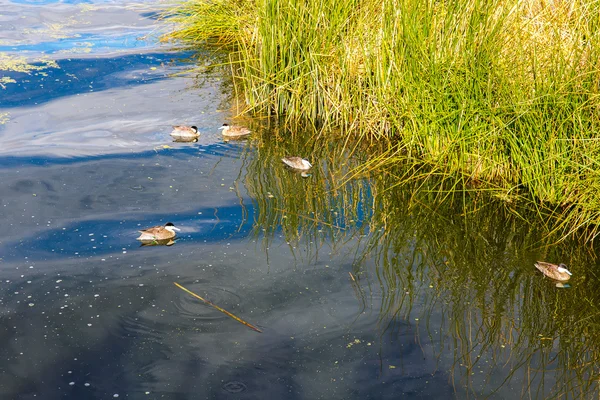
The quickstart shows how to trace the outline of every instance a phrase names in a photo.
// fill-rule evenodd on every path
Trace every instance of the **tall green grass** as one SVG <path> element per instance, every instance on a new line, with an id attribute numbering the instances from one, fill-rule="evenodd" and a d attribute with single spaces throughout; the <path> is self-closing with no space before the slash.
<path id="1" fill-rule="evenodd" d="M 600 3 L 596 1 L 490 0 L 447 1 L 387 0 L 216 0 L 188 0 L 166 15 L 177 27 L 164 38 L 186 44 L 223 50 L 244 111 L 281 117 L 291 126 L 308 122 L 321 131 L 342 130 L 346 140 L 361 140 L 368 144 L 383 140 L 391 151 L 376 164 L 404 163 L 458 180 L 473 182 L 481 190 L 488 190 L 501 199 L 514 200 L 517 191 L 526 195 L 517 197 L 554 214 L 552 227 L 563 235 L 582 234 L 590 241 L 599 233 L 600 203 L 596 194 L 600 188 L 599 97 L 600 68 Z M 366 161 L 362 167 L 373 170 L 375 163 Z"/>

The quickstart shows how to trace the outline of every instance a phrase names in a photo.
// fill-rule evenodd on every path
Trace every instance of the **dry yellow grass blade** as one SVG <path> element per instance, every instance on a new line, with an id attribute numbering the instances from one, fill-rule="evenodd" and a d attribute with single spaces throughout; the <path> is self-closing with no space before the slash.
<path id="1" fill-rule="evenodd" d="M 219 311 L 225 314 L 239 322 L 252 329 L 260 333 L 263 333 L 260 329 L 249 323 L 241 319 L 224 309 L 205 299 L 184 287 L 174 281 L 175 285 L 186 292 L 195 297 L 199 299 L 205 303 L 213 307 Z"/>

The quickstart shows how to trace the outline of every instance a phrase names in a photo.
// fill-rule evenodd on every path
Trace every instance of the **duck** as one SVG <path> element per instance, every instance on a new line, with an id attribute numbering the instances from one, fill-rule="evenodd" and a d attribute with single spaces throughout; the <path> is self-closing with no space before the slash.
<path id="1" fill-rule="evenodd" d="M 282 161 L 287 165 L 292 168 L 299 170 L 304 170 L 304 171 L 309 169 L 313 166 L 312 165 L 309 161 L 300 157 L 294 156 L 290 156 L 292 157 L 286 157 L 282 158 Z"/>
<path id="2" fill-rule="evenodd" d="M 566 264 L 560 263 L 558 265 L 546 262 L 538 261 L 535 263 L 535 267 L 539 270 L 545 275 L 550 278 L 560 282 L 564 282 L 569 280 L 572 274 L 567 268 Z"/>
<path id="3" fill-rule="evenodd" d="M 200 135 L 196 126 L 186 126 L 180 125 L 182 126 L 173 126 L 173 131 L 169 134 L 176 140 L 192 140 L 198 138 Z"/>
<path id="4" fill-rule="evenodd" d="M 173 223 L 168 222 L 163 226 L 156 226 L 142 230 L 138 230 L 142 234 L 136 239 L 145 242 L 154 242 L 163 241 L 167 240 L 172 239 L 176 236 L 176 231 L 180 231 L 180 229 L 175 227 Z"/>
<path id="5" fill-rule="evenodd" d="M 222 132 L 223 136 L 230 137 L 236 137 L 249 135 L 251 132 L 250 130 L 244 127 L 238 126 L 231 126 L 225 123 L 218 129 L 222 130 Z"/>

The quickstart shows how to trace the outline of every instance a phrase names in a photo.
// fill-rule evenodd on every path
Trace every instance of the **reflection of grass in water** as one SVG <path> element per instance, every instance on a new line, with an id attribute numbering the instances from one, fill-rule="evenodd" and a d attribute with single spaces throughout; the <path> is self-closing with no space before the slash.
<path id="1" fill-rule="evenodd" d="M 344 173 L 350 170 L 356 161 L 348 158 L 346 153 L 332 146 L 319 146 L 311 138 L 307 141 L 299 135 L 290 143 L 280 142 L 281 138 L 276 132 L 272 137 L 259 139 L 258 148 L 259 158 L 249 164 L 246 186 L 260 212 L 256 215 L 255 234 L 264 236 L 265 248 L 279 229 L 293 250 L 296 244 L 303 243 L 309 247 L 307 254 L 313 254 L 317 258 L 320 248 L 325 244 L 332 244 L 333 251 L 355 236 L 357 232 L 349 237 L 346 231 L 349 225 L 353 230 L 370 211 L 368 206 L 360 200 L 365 196 L 361 192 L 370 188 L 364 181 L 358 181 L 338 187 L 344 178 Z M 311 176 L 304 178 L 299 173 L 284 166 L 280 158 L 292 155 L 300 155 L 313 163 L 313 167 L 309 172 Z M 358 232 L 365 231 L 363 226 Z M 331 168 L 332 164 L 339 167 Z"/>
<path id="2" fill-rule="evenodd" d="M 571 290 L 552 290 L 546 282 L 535 284 L 525 288 L 522 294 L 521 335 L 525 337 L 523 343 L 538 348 L 539 358 L 537 368 L 531 372 L 543 383 L 544 366 L 552 365 L 556 372 L 554 380 L 551 384 L 551 391 L 556 393 L 567 392 L 577 393 L 581 391 L 587 398 L 591 397 L 592 392 L 598 395 L 598 380 L 600 376 L 596 366 L 600 355 L 600 337 L 598 319 L 600 315 L 597 304 L 600 299 L 597 293 L 596 283 L 582 276 Z"/>
<path id="3" fill-rule="evenodd" d="M 525 249 L 540 246 L 540 234 L 505 210 L 502 204 L 486 203 L 485 209 L 479 208 L 478 200 L 468 197 L 449 199 L 442 203 L 436 200 L 445 196 L 443 189 L 430 187 L 391 190 L 380 201 L 390 201 L 381 213 L 374 213 L 372 225 L 379 225 L 385 220 L 386 228 L 372 244 L 373 253 L 378 251 L 376 272 L 380 284 L 385 288 L 382 303 L 382 320 L 408 319 L 412 313 L 418 313 L 427 325 L 428 335 L 437 335 L 440 341 L 436 352 L 441 359 L 452 353 L 454 382 L 479 393 L 493 392 L 508 383 L 522 382 L 522 396 L 539 397 L 564 393 L 589 395 L 598 390 L 594 362 L 600 359 L 600 332 L 586 322 L 598 315 L 596 294 L 591 284 L 587 285 L 581 269 L 570 290 L 559 290 L 547 279 L 533 269 L 533 260 L 522 256 Z M 573 266 L 587 266 L 589 256 L 584 252 L 574 250 L 568 259 Z M 416 300 L 421 298 L 425 300 L 423 306 L 414 306 Z M 434 312 L 441 308 L 441 320 Z"/>
<path id="4" fill-rule="evenodd" d="M 519 388 L 521 397 L 581 396 L 588 398 L 598 394 L 598 373 L 595 363 L 600 360 L 599 297 L 595 285 L 599 279 L 583 269 L 591 263 L 588 250 L 563 244 L 550 248 L 554 240 L 527 224 L 535 210 L 508 210 L 507 203 L 464 191 L 448 181 L 437 181 L 431 177 L 423 181 L 412 180 L 398 186 L 402 170 L 392 170 L 366 178 L 347 179 L 353 168 L 362 163 L 358 152 L 352 158 L 339 142 L 330 141 L 323 147 L 297 137 L 286 143 L 275 133 L 270 138 L 258 138 L 257 158 L 250 162 L 245 184 L 256 205 L 255 235 L 262 236 L 265 250 L 280 231 L 294 254 L 307 258 L 306 262 L 316 261 L 323 246 L 331 246 L 331 251 L 351 253 L 356 294 L 364 307 L 371 285 L 382 287 L 379 327 L 383 331 L 395 330 L 397 321 L 418 321 L 419 343 L 430 341 L 440 365 L 450 365 L 455 389 L 489 396 L 507 386 Z M 533 268 L 534 259 L 526 254 L 536 247 L 547 261 L 566 261 L 575 273 L 571 289 L 560 289 Z M 282 167 L 280 158 L 287 155 L 302 155 L 314 163 L 313 176 L 305 179 Z M 374 271 L 363 268 L 367 261 L 375 261 Z"/>

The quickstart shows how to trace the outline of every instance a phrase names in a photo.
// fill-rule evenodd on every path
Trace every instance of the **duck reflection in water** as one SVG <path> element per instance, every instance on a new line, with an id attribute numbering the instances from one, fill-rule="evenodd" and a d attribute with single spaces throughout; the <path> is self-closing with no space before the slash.
<path id="1" fill-rule="evenodd" d="M 194 142 L 192 143 L 198 142 L 198 138 L 175 138 L 174 136 L 173 141 L 174 142 Z"/>
<path id="2" fill-rule="evenodd" d="M 176 240 L 172 239 L 168 239 L 164 240 L 158 240 L 150 242 L 141 242 L 140 247 L 151 246 L 171 246 L 176 243 Z"/>

